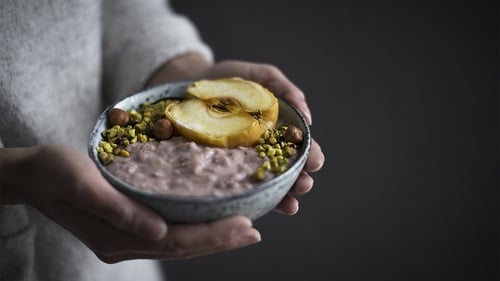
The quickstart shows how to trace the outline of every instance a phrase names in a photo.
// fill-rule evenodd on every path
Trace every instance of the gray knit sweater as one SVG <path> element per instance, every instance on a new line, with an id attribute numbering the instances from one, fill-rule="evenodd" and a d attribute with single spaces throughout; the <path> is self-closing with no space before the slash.
<path id="1" fill-rule="evenodd" d="M 198 52 L 212 60 L 212 52 L 200 39 L 196 30 L 189 20 L 173 12 L 163 0 L 71 0 L 2 0 L 0 7 L 0 147 L 29 146 L 56 142 L 69 144 L 85 151 L 90 129 L 99 113 L 109 104 L 119 98 L 139 90 L 153 71 L 170 58 L 186 52 Z M 0 206 L 0 281 L 37 280 L 76 280 L 94 281 L 101 280 L 162 280 L 156 262 L 146 260 L 130 261 L 109 265 L 98 260 L 92 252 L 71 234 L 29 206 L 17 205 Z"/>

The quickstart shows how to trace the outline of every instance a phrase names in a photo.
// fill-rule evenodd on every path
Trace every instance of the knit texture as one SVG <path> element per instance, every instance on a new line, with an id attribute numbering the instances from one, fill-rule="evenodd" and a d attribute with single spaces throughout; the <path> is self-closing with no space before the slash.
<path id="1" fill-rule="evenodd" d="M 0 132 L 0 146 L 10 147 L 29 146 L 52 143 L 66 143 L 85 151 L 91 127 L 102 110 L 116 100 L 140 90 L 150 75 L 164 63 L 175 56 L 188 52 L 197 52 L 212 60 L 211 50 L 201 41 L 196 29 L 188 19 L 176 13 L 163 0 L 111 0 L 99 1 L 77 0 L 5 0 L 0 3 Z M 29 206 L 17 205 L 13 206 L 0 206 L 0 280 L 86 281 L 131 280 L 162 280 L 158 264 L 148 260 L 129 261 L 111 265 L 101 262 L 86 246 L 64 229 Z"/>

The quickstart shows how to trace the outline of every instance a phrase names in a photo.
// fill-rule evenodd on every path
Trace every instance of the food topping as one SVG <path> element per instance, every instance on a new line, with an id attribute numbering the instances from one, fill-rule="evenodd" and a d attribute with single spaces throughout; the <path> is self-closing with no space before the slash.
<path id="1" fill-rule="evenodd" d="M 128 124 L 129 120 L 129 116 L 127 112 L 121 109 L 118 108 L 114 108 L 109 111 L 108 116 L 108 120 L 110 125 L 113 126 L 117 125 L 120 126 L 125 126 Z"/>
<path id="2" fill-rule="evenodd" d="M 166 185 L 165 189 L 171 189 L 188 179 L 195 185 L 213 184 L 214 188 L 246 188 L 285 172 L 296 156 L 296 152 L 303 140 L 303 131 L 294 125 L 282 124 L 277 127 L 278 103 L 273 94 L 258 84 L 238 78 L 198 81 L 189 86 L 184 99 L 165 99 L 152 103 L 143 103 L 136 109 L 124 109 L 114 108 L 108 111 L 108 122 L 110 127 L 102 132 L 102 140 L 96 148 L 100 161 L 116 175 L 134 185 L 143 186 L 148 182 L 154 186 L 161 184 Z M 144 179 L 151 176 L 151 180 Z M 203 193 L 208 191 L 197 191 Z"/>
<path id="3" fill-rule="evenodd" d="M 103 139 L 98 145 L 97 150 L 99 158 L 104 165 L 108 165 L 114 161 L 114 156 L 128 157 L 129 153 L 125 148 L 130 144 L 140 142 L 142 143 L 159 139 L 168 139 L 167 134 L 172 135 L 172 127 L 168 128 L 164 113 L 165 107 L 174 100 L 165 99 L 152 103 L 142 103 L 138 109 L 132 109 L 124 110 L 116 108 L 109 110 L 108 117 L 108 122 L 112 126 L 101 133 Z M 161 121 L 155 131 L 155 125 L 157 121 L 162 119 L 166 121 Z"/>
<path id="4" fill-rule="evenodd" d="M 303 140 L 303 134 L 302 130 L 295 126 L 289 126 L 285 131 L 283 134 L 283 137 L 285 141 L 297 144 L 301 144 Z"/>
<path id="5" fill-rule="evenodd" d="M 298 145 L 285 139 L 284 134 L 293 126 L 288 126 L 284 124 L 277 128 L 265 130 L 265 132 L 259 140 L 259 144 L 256 148 L 259 155 L 264 161 L 262 163 L 257 169 L 255 173 L 255 178 L 259 180 L 266 180 L 268 171 L 278 175 L 286 171 L 291 158 L 295 155 L 295 152 L 298 147 Z M 299 128 L 295 127 L 296 129 L 300 130 Z"/>
<path id="6" fill-rule="evenodd" d="M 167 119 L 159 119 L 154 123 L 153 130 L 153 136 L 159 140 L 168 140 L 173 134 L 173 128 L 171 122 Z"/>
<path id="7" fill-rule="evenodd" d="M 255 82 L 234 77 L 214 80 L 201 80 L 193 83 L 186 89 L 186 98 L 177 103 L 173 103 L 166 108 L 166 116 L 172 123 L 180 135 L 197 142 L 212 146 L 231 148 L 238 146 L 252 147 L 258 143 L 258 139 L 265 130 L 276 126 L 279 110 L 278 100 L 272 92 Z"/>

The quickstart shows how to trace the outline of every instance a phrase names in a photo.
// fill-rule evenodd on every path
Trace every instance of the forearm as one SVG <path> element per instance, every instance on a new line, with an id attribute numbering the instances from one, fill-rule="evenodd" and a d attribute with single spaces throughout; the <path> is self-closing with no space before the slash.
<path id="1" fill-rule="evenodd" d="M 153 74 L 148 81 L 144 87 L 148 88 L 159 85 L 165 83 L 174 81 L 187 80 L 197 79 L 199 74 L 211 67 L 213 63 L 206 59 L 203 55 L 195 53 L 188 53 L 177 57 L 169 61 L 164 64 L 155 72 Z"/>
<path id="2" fill-rule="evenodd" d="M 0 204 L 13 204 L 26 203 L 28 189 L 33 181 L 33 174 L 29 171 L 33 170 L 29 168 L 30 164 L 37 153 L 38 147 L 31 147 L 27 148 L 0 148 Z"/>

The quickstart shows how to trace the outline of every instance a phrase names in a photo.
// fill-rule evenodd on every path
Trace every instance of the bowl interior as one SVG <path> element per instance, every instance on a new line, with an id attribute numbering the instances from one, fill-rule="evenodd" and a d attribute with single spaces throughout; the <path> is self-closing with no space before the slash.
<path id="1" fill-rule="evenodd" d="M 137 188 L 121 180 L 108 171 L 105 165 L 100 162 L 96 148 L 102 138 L 101 132 L 107 128 L 107 114 L 110 109 L 115 108 L 120 108 L 126 110 L 132 108 L 137 109 L 143 102 L 154 102 L 161 99 L 168 98 L 183 98 L 186 87 L 193 81 L 184 81 L 180 82 L 166 84 L 144 91 L 128 97 L 108 107 L 99 117 L 90 135 L 88 146 L 88 151 L 90 156 L 106 179 L 116 188 L 128 194 L 138 195 L 144 198 L 162 198 L 166 200 L 176 200 L 181 202 L 206 201 L 216 201 L 245 196 L 249 194 L 258 192 L 263 189 L 291 176 L 294 172 L 294 168 L 298 168 L 301 170 L 310 151 L 311 141 L 310 129 L 307 125 L 303 116 L 291 105 L 279 97 L 279 119 L 288 124 L 298 126 L 304 133 L 304 139 L 303 143 L 298 151 L 298 156 L 293 165 L 286 171 L 282 174 L 253 188 L 247 192 L 240 194 L 236 194 L 224 197 L 214 196 L 187 196 L 150 193 Z"/>

